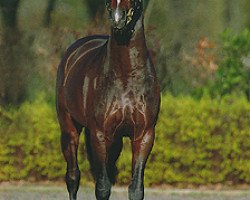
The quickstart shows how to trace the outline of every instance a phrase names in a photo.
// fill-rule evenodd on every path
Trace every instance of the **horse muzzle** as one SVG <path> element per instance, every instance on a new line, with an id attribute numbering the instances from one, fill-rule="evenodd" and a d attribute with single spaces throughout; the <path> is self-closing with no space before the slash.
<path id="1" fill-rule="evenodd" d="M 114 9 L 116 10 L 111 10 L 110 13 L 110 19 L 112 23 L 112 26 L 117 29 L 122 29 L 126 24 L 127 19 L 126 10 L 122 10 L 118 8 Z"/>

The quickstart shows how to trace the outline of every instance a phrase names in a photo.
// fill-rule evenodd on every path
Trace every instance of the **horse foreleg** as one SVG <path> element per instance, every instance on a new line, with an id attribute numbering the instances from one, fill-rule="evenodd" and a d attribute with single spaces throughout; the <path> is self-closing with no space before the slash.
<path id="1" fill-rule="evenodd" d="M 90 138 L 92 150 L 94 170 L 94 174 L 96 181 L 95 193 L 96 197 L 97 200 L 108 200 L 110 196 L 111 190 L 111 183 L 108 176 L 107 169 L 107 146 L 105 136 L 103 132 L 101 131 L 95 130 L 97 131 L 91 131 L 91 140 Z"/>
<path id="2" fill-rule="evenodd" d="M 116 163 L 119 157 L 122 150 L 123 145 L 123 141 L 122 138 L 116 138 L 109 148 L 108 155 L 107 168 L 108 176 L 112 184 L 115 184 L 117 173 L 118 175 L 118 171 L 117 168 Z"/>
<path id="3" fill-rule="evenodd" d="M 140 200 L 144 199 L 144 171 L 147 160 L 150 153 L 152 149 L 154 141 L 154 129 L 150 129 L 152 130 L 147 131 L 142 138 L 136 141 L 132 141 L 132 149 L 133 153 L 132 164 L 132 181 L 129 187 L 129 199 L 132 200 Z"/>
<path id="4" fill-rule="evenodd" d="M 79 141 L 79 136 L 80 132 L 81 131 L 76 129 L 73 123 L 74 122 L 68 121 L 69 122 L 67 128 L 64 128 L 64 130 L 62 130 L 61 141 L 62 152 L 67 163 L 67 172 L 65 178 L 69 195 L 70 200 L 76 200 L 77 192 L 79 187 L 80 175 L 77 158 L 77 153 Z"/>

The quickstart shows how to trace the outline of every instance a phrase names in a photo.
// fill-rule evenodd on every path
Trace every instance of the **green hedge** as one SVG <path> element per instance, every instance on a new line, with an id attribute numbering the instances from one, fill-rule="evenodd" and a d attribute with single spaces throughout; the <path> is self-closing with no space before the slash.
<path id="1" fill-rule="evenodd" d="M 156 131 L 156 139 L 153 151 L 150 157 L 145 174 L 147 185 L 172 184 L 183 183 L 190 184 L 209 184 L 230 182 L 235 183 L 250 183 L 250 103 L 243 97 L 228 96 L 220 100 L 212 100 L 208 98 L 204 98 L 199 101 L 194 100 L 190 97 L 173 97 L 165 94 L 162 98 L 161 112 Z M 39 97 L 35 102 L 23 104 L 19 109 L 7 110 L 0 108 L 0 181 L 17 180 L 62 180 L 64 176 L 66 166 L 60 151 L 60 134 L 57 122 L 54 108 L 45 101 L 43 97 Z M 124 149 L 118 163 L 119 170 L 118 183 L 123 184 L 127 184 L 130 180 L 130 164 L 131 156 L 129 140 L 125 139 Z M 80 154 L 80 166 L 82 173 L 82 182 L 87 182 L 92 181 L 86 156 L 84 142 L 84 137 L 81 137 Z"/>
<path id="2" fill-rule="evenodd" d="M 156 145 L 150 159 L 150 164 L 146 174 L 148 178 L 148 183 L 192 183 L 199 184 L 232 182 L 237 183 L 243 182 L 250 183 L 250 105 L 245 98 L 240 98 L 229 96 L 219 100 L 212 100 L 208 98 L 204 98 L 199 101 L 196 101 L 190 98 L 174 98 L 170 96 L 165 96 L 162 100 L 161 116 L 158 123 L 157 130 Z M 152 175 L 157 173 L 157 177 Z"/>

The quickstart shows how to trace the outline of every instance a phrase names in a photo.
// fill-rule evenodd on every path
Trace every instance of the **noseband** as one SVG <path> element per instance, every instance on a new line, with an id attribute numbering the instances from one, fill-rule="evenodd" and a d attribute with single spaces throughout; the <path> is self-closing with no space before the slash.
<path id="1" fill-rule="evenodd" d="M 128 42 L 131 38 L 135 30 L 136 23 L 139 19 L 141 16 L 143 12 L 143 0 L 131 0 L 132 5 L 133 5 L 126 13 L 126 20 L 125 25 L 124 27 L 120 29 L 116 28 L 113 29 L 114 35 L 116 36 L 118 43 L 124 44 Z M 106 0 L 106 7 L 109 13 L 112 12 L 111 1 L 112 0 Z"/>

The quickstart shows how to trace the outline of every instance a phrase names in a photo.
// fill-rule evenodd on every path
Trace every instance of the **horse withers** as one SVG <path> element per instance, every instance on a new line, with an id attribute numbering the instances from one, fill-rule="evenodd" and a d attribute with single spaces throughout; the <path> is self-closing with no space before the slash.
<path id="1" fill-rule="evenodd" d="M 143 21 L 143 4 L 142 0 L 107 0 L 106 5 L 111 21 L 111 36 L 89 36 L 78 40 L 68 48 L 58 68 L 57 81 L 57 110 L 61 131 L 61 145 L 63 154 L 67 163 L 66 183 L 70 199 L 74 200 L 76 199 L 80 178 L 80 174 L 77 157 L 77 152 L 80 134 L 83 128 L 85 129 L 86 145 L 87 153 L 91 168 L 92 173 L 96 181 L 95 194 L 97 200 L 108 200 L 111 192 L 111 187 L 115 182 L 115 178 L 117 173 L 116 162 L 122 149 L 122 140 L 124 136 L 131 138 L 132 152 L 132 179 L 129 189 L 129 200 L 142 200 L 144 197 L 144 171 L 147 159 L 152 149 L 155 135 L 154 131 L 159 110 L 160 92 L 155 70 L 146 45 Z"/>

